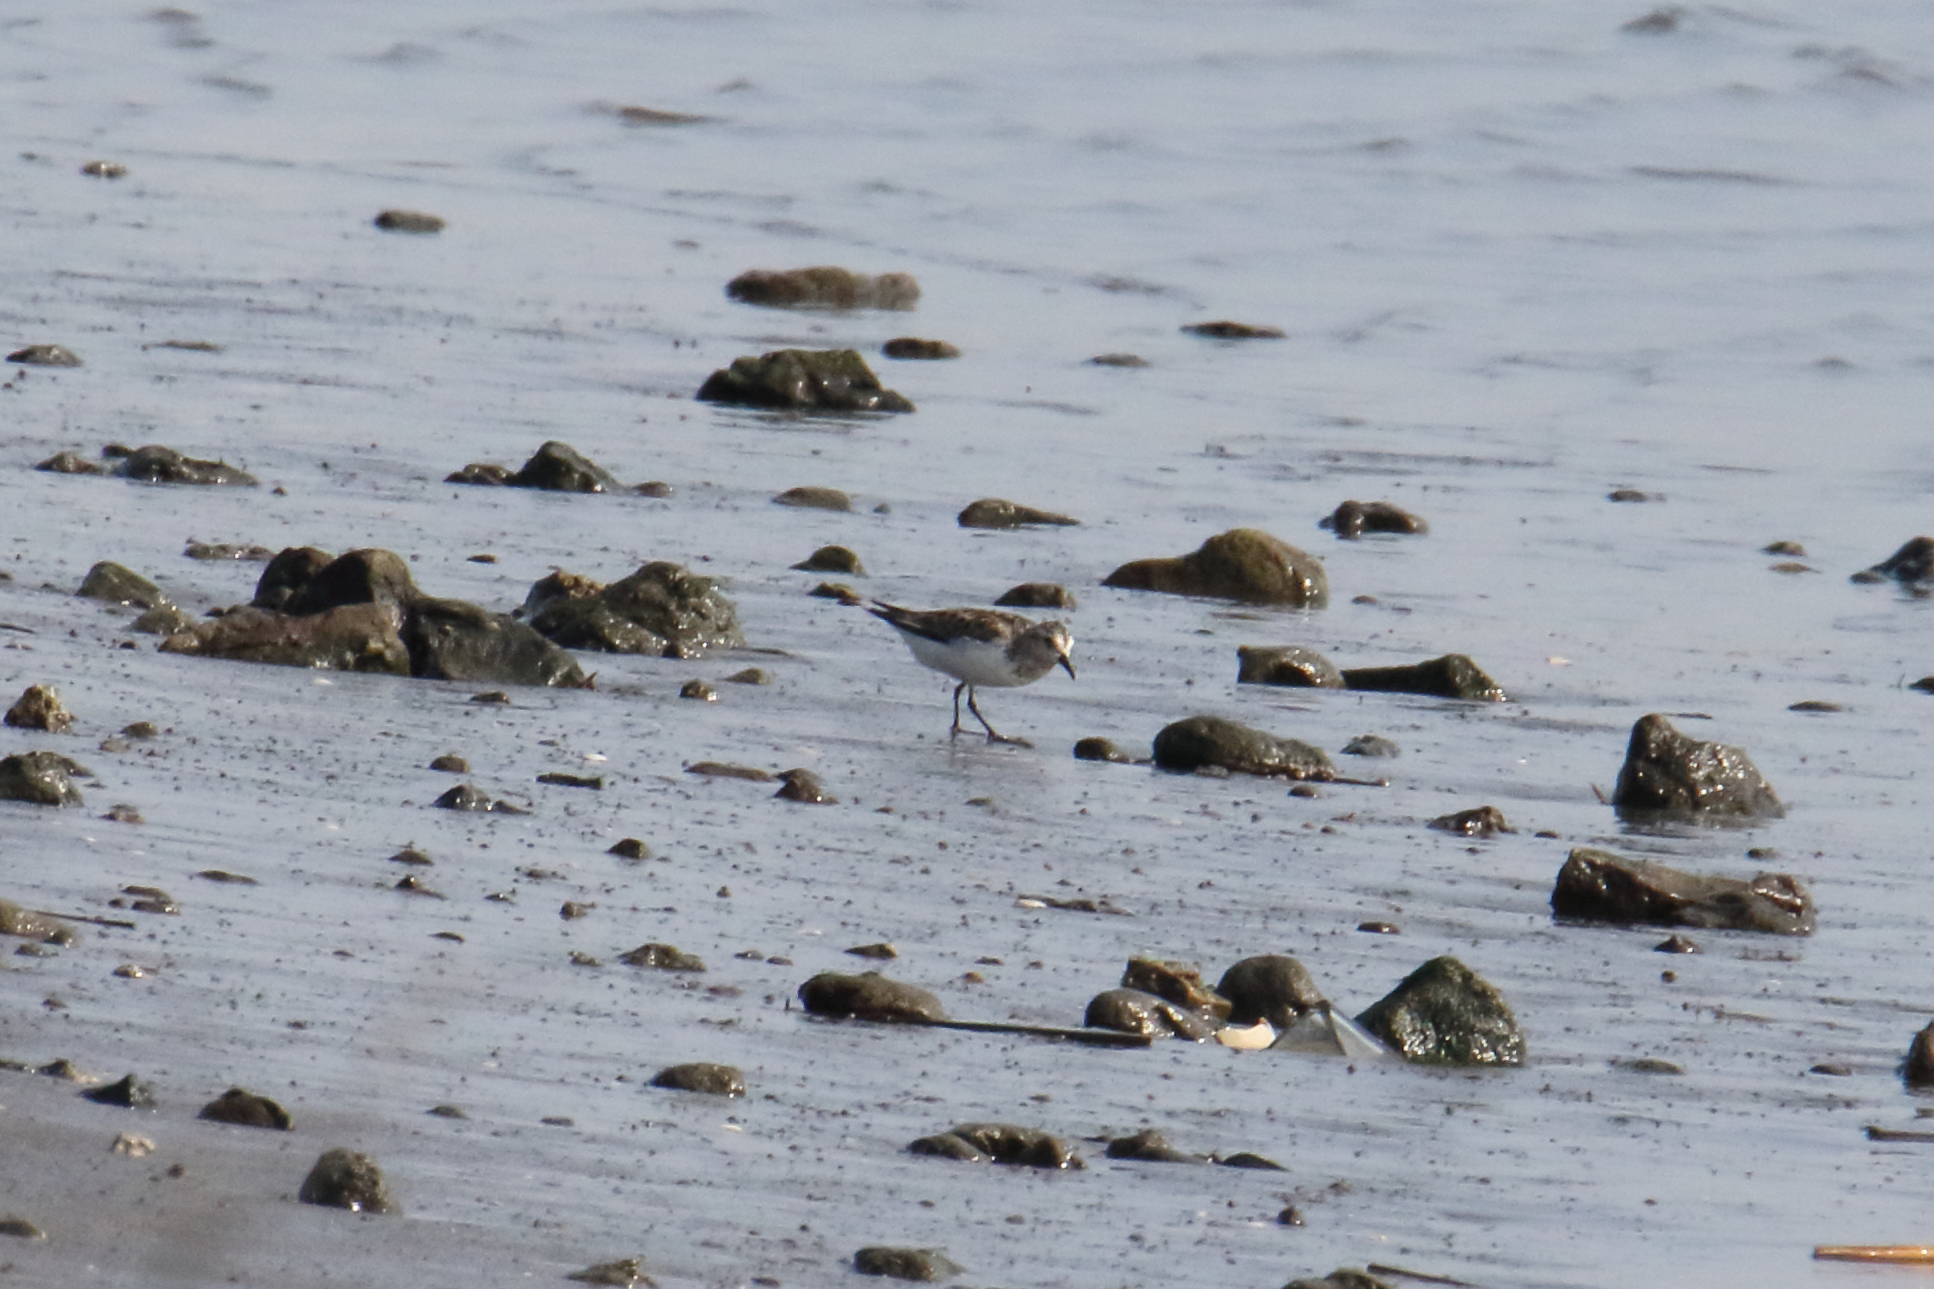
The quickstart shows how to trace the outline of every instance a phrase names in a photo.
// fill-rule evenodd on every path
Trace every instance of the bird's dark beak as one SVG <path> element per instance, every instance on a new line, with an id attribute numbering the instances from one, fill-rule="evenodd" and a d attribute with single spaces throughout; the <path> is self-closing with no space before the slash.
<path id="1" fill-rule="evenodd" d="M 1069 675 L 1072 679 L 1076 677 L 1075 669 L 1068 655 L 1064 653 L 1059 657 L 1059 665 L 1066 670 Z"/>

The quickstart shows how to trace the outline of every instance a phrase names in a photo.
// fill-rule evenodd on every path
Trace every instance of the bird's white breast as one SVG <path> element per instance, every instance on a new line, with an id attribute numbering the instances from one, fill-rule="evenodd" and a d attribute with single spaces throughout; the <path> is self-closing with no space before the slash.
<path id="1" fill-rule="evenodd" d="M 1005 641 L 980 641 L 961 639 L 944 645 L 916 635 L 901 633 L 912 653 L 924 665 L 975 686 L 1010 687 L 1026 683 L 1017 677 L 1007 656 Z"/>

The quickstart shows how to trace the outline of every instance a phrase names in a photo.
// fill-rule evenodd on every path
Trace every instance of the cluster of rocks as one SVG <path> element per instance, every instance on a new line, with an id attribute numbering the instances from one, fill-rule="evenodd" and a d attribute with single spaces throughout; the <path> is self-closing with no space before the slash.
<path id="1" fill-rule="evenodd" d="M 188 457 L 174 449 L 157 445 L 131 449 L 119 444 L 110 444 L 101 450 L 99 462 L 89 460 L 70 450 L 64 450 L 38 463 L 34 468 L 38 471 L 74 475 L 107 475 L 148 483 L 218 486 L 257 486 L 258 480 L 245 471 L 221 461 L 210 461 Z"/>
<path id="2" fill-rule="evenodd" d="M 630 492 L 653 497 L 670 496 L 670 486 L 660 481 L 650 481 L 627 487 L 619 482 L 611 473 L 566 443 L 554 440 L 544 442 L 517 471 L 491 463 L 471 463 L 448 475 L 444 482 L 464 485 L 512 487 L 561 492 L 586 493 Z"/>
<path id="3" fill-rule="evenodd" d="M 1486 702 L 1509 701 L 1506 691 L 1467 655 L 1449 654 L 1415 664 L 1341 669 L 1317 651 L 1301 646 L 1243 646 L 1238 649 L 1238 683 L 1247 684 L 1405 693 Z"/>

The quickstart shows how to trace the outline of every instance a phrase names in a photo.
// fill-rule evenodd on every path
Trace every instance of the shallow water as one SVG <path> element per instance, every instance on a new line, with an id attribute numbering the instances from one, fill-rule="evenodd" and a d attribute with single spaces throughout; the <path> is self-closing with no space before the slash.
<path id="1" fill-rule="evenodd" d="M 921 5 L 550 6 L 418 3 L 329 7 L 205 4 L 191 22 L 124 5 L 49 6 L 4 18 L 0 91 L 11 135 L 0 335 L 74 347 L 88 365 L 11 379 L 0 493 L 12 517 L 0 693 L 52 682 L 79 716 L 78 739 L 0 730 L 0 749 L 67 749 L 99 774 L 83 811 L 5 805 L 5 898 L 95 916 L 126 882 L 161 884 L 184 910 L 0 972 L 0 1056 L 154 1079 L 158 1113 L 105 1110 L 49 1078 L 0 1081 L 0 1205 L 50 1233 L 4 1251 L 17 1284 L 522 1283 L 636 1253 L 661 1284 L 833 1283 L 863 1244 L 944 1245 L 976 1285 L 1266 1284 L 1372 1261 L 1501 1285 L 1853 1283 L 1874 1273 L 1809 1261 L 1812 1244 L 1923 1242 L 1930 1185 L 1913 1147 L 1867 1143 L 1861 1126 L 1912 1120 L 1894 1066 L 1920 1024 L 1925 775 L 1928 603 L 1844 580 L 1926 527 L 1930 180 L 1918 167 L 1931 87 L 1913 5 L 1693 7 L 1672 34 L 1621 32 L 1642 6 L 1505 4 Z M 472 705 L 469 688 L 165 657 L 73 589 L 96 559 L 128 563 L 192 611 L 246 601 L 260 567 L 184 560 L 187 539 L 398 550 L 427 590 L 508 609 L 553 565 L 607 580 L 664 557 L 726 579 L 755 651 L 696 662 L 587 656 L 600 688 Z M 1453 952 L 1504 991 L 1530 1037 L 1527 1069 L 1445 1074 L 1172 1044 L 1141 1053 L 806 1021 L 785 1003 L 804 978 L 883 938 L 957 1016 L 1069 1025 L 1132 953 L 1202 962 L 1290 951 L 1352 1012 L 1430 957 Z M 1032 752 L 945 740 L 948 690 L 871 617 L 802 594 L 820 578 L 785 568 L 828 541 L 862 554 L 868 594 L 913 605 L 983 603 L 1024 579 L 1067 583 L 1080 670 L 983 703 Z M 1821 930 L 1803 942 L 1701 932 L 1702 956 L 1653 954 L 1664 933 L 1552 926 L 1549 885 L 1576 843 L 1746 876 L 1763 846 L 1814 889 Z M 1604 805 L 1632 721 L 1649 710 L 1749 750 L 1791 811 L 1759 829 L 1626 835 Z M 1196 711 L 1229 715 L 1330 748 L 1371 730 L 1403 745 L 1383 790 L 1173 777 L 1067 757 L 1091 733 L 1134 747 Z M 959 363 L 873 363 L 920 411 L 894 419 L 787 419 L 691 403 L 712 368 L 779 344 L 876 346 L 908 332 L 959 343 Z M 1108 570 L 1242 524 L 1265 528 L 1326 560 L 1334 605 L 1305 615 L 1103 590 Z M 982 1117 L 1087 1137 L 1159 1126 L 1183 1149 L 1262 1152 L 1288 1174 L 1113 1162 L 1055 1177 L 908 1157 L 907 1140 Z M 1236 645 L 1311 644 L 1347 667 L 1469 652 L 1520 700 L 1504 705 L 1234 687 Z M 814 263 L 914 272 L 926 291 L 915 314 L 791 314 L 731 305 L 720 289 L 739 270 Z M 34 461 L 115 441 L 224 457 L 284 490 L 177 490 L 30 472 Z M 673 498 L 565 497 L 441 485 L 465 461 L 511 463 L 560 437 L 627 480 L 668 480 Z M 292 1202 L 314 1155 L 340 1144 L 381 1161 L 409 1217 L 357 1219 Z M 681 769 L 703 758 L 818 770 L 843 804 L 809 809 Z M 1339 543 L 1314 524 L 1345 497 L 1390 499 L 1429 518 L 1429 537 Z M 453 779 L 419 768 L 452 749 L 531 816 L 477 819 L 425 808 Z M 297 1118 L 287 1136 L 195 1123 L 194 1109 L 234 1083 L 280 1099 Z M 688 1059 L 739 1064 L 753 1095 L 730 1105 L 644 1087 L 659 1066 Z M 1079 515 L 1079 528 L 976 534 L 952 517 L 983 494 Z M 1478 844 L 1423 830 L 1427 818 L 1489 801 L 1521 831 Z M 699 952 L 712 970 L 683 979 L 608 964 L 647 939 Z M 1205 343 L 1176 328 L 1220 316 L 1283 326 L 1284 342 Z M 776 683 L 683 702 L 677 686 L 752 664 Z M 437 901 L 391 890 L 406 841 L 431 853 Z M 379 234 L 368 219 L 391 205 L 443 214 L 437 238 Z M 771 507 L 794 484 L 848 488 L 853 515 Z M 1109 895 L 1132 919 L 1017 907 L 1039 893 Z M 716 116 L 687 128 L 623 126 L 619 103 Z M 1770 573 L 1770 540 L 1803 541 L 1816 575 Z M 119 755 L 93 746 L 137 718 L 164 733 Z M 604 852 L 620 836 L 644 837 L 663 859 L 630 866 Z M 605 774 L 602 793 L 536 785 L 554 769 Z M 158 1143 L 145 1160 L 108 1153 L 123 1130 Z M 1679 1077 L 1612 1067 L 1629 1056 L 1677 1061 Z M 1096 369 L 1086 357 L 1126 349 L 1150 368 Z M 98 156 L 129 165 L 112 183 L 76 173 Z"/>

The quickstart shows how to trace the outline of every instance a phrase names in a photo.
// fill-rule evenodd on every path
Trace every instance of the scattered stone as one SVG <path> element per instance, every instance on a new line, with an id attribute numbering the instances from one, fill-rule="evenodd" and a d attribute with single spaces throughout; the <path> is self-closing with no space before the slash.
<path id="1" fill-rule="evenodd" d="M 844 606 L 852 607 L 863 604 L 864 600 L 854 588 L 841 583 L 823 582 L 815 586 L 808 594 L 813 597 L 835 600 Z"/>
<path id="2" fill-rule="evenodd" d="M 1645 35 L 1667 34 L 1679 30 L 1685 10 L 1677 6 L 1664 6 L 1622 24 L 1620 31 Z"/>
<path id="3" fill-rule="evenodd" d="M 80 168 L 80 173 L 87 176 L 112 180 L 125 177 L 128 169 L 124 164 L 107 160 L 94 160 L 84 163 Z"/>
<path id="4" fill-rule="evenodd" d="M 138 1134 L 121 1133 L 117 1135 L 110 1147 L 111 1153 L 124 1155 L 131 1158 L 141 1158 L 153 1153 L 156 1145 L 152 1139 Z"/>
<path id="5" fill-rule="evenodd" d="M 1833 702 L 1818 700 L 1806 700 L 1790 704 L 1787 710 L 1796 712 L 1809 713 L 1834 713 L 1844 711 L 1843 705 Z"/>
<path id="6" fill-rule="evenodd" d="M 194 876 L 220 884 L 259 885 L 258 880 L 250 876 L 217 869 L 199 870 Z"/>
<path id="7" fill-rule="evenodd" d="M 206 543 L 191 540 L 183 551 L 184 557 L 204 561 L 227 561 L 268 562 L 277 554 L 260 545 L 231 543 Z"/>
<path id="8" fill-rule="evenodd" d="M 536 776 L 536 781 L 541 784 L 595 790 L 603 790 L 605 780 L 600 776 L 588 776 L 556 771 L 542 773 Z"/>
<path id="9" fill-rule="evenodd" d="M 1819 571 L 1809 566 L 1801 563 L 1789 561 L 1784 561 L 1770 565 L 1770 571 L 1786 574 L 1797 574 L 1814 573 Z"/>
<path id="10" fill-rule="evenodd" d="M 145 611 L 128 624 L 129 631 L 141 634 L 151 634 L 165 637 L 194 629 L 200 621 L 180 608 L 171 604 L 165 604 Z"/>
<path id="11" fill-rule="evenodd" d="M 1092 365 L 1121 368 L 1139 368 L 1151 366 L 1146 359 L 1131 353 L 1107 353 L 1091 357 L 1087 362 Z"/>
<path id="12" fill-rule="evenodd" d="M 619 961 L 627 965 L 639 968 L 661 970 L 678 973 L 702 973 L 706 971 L 705 963 L 695 955 L 683 952 L 670 944 L 652 942 L 643 944 L 619 957 Z"/>
<path id="13" fill-rule="evenodd" d="M 1759 873 L 1749 881 L 1726 877 L 1688 873 L 1645 860 L 1633 859 L 1582 846 L 1572 850 L 1555 883 L 1551 899 L 1554 918 L 1567 920 L 1742 930 L 1791 935 L 1811 935 L 1817 919 L 1811 896 L 1797 879 L 1787 874 Z"/>
<path id="14" fill-rule="evenodd" d="M 875 959 L 895 959 L 899 956 L 897 950 L 892 944 L 885 942 L 854 946 L 846 949 L 845 953 L 856 956 Z"/>
<path id="15" fill-rule="evenodd" d="M 1281 646 L 1273 647 L 1243 646 L 1238 648 L 1239 668 L 1237 683 L 1297 687 L 1344 688 L 1343 675 L 1329 659 L 1314 650 L 1299 646 Z"/>
<path id="16" fill-rule="evenodd" d="M 460 1106 L 452 1104 L 441 1104 L 431 1108 L 427 1113 L 434 1116 L 451 1119 L 464 1120 L 469 1118 L 468 1113 Z"/>
<path id="17" fill-rule="evenodd" d="M 716 119 L 711 116 L 656 109 L 639 106 L 620 106 L 615 113 L 624 124 L 632 126 L 671 126 L 705 123 Z"/>
<path id="18" fill-rule="evenodd" d="M 1230 772 L 1304 780 L 1329 781 L 1336 777 L 1334 766 L 1322 750 L 1297 740 L 1278 737 L 1217 716 L 1199 715 L 1166 725 L 1152 741 L 1155 764 L 1165 770 L 1186 772 L 1218 766 Z"/>
<path id="19" fill-rule="evenodd" d="M 509 486 L 513 473 L 508 467 L 493 463 L 469 463 L 445 477 L 444 482 L 458 485 L 503 487 Z"/>
<path id="20" fill-rule="evenodd" d="M 224 345 L 204 340 L 192 340 L 170 339 L 143 345 L 143 349 L 158 348 L 207 353 L 224 353 Z"/>
<path id="21" fill-rule="evenodd" d="M 607 493 L 621 490 L 621 486 L 608 471 L 586 458 L 571 446 L 560 441 L 546 441 L 507 482 L 508 486 L 542 490 L 579 493 Z"/>
<path id="22" fill-rule="evenodd" d="M 850 496 L 841 490 L 827 487 L 809 486 L 795 486 L 771 498 L 775 504 L 792 507 L 848 512 L 852 511 L 853 507 Z"/>
<path id="23" fill-rule="evenodd" d="M 1172 1146 L 1160 1130 L 1149 1128 L 1128 1136 L 1109 1139 L 1105 1153 L 1108 1158 L 1149 1162 L 1168 1162 L 1198 1164 L 1209 1162 L 1207 1157 L 1183 1151 Z"/>
<path id="24" fill-rule="evenodd" d="M 986 1162 L 1064 1170 L 1080 1170 L 1086 1166 L 1071 1143 L 1039 1130 L 998 1123 L 968 1123 L 958 1125 L 948 1132 L 916 1140 L 907 1146 L 910 1153 L 951 1158 L 969 1162 Z"/>
<path id="25" fill-rule="evenodd" d="M 925 989 L 888 979 L 875 971 L 854 975 L 826 972 L 814 976 L 799 988 L 798 996 L 807 1013 L 838 1018 L 853 1018 L 882 1022 L 917 1023 L 946 1020 L 947 1016 L 938 999 Z"/>
<path id="26" fill-rule="evenodd" d="M 157 1103 L 152 1084 L 131 1073 L 113 1083 L 81 1092 L 82 1097 L 98 1104 L 137 1109 L 154 1109 Z"/>
<path id="27" fill-rule="evenodd" d="M 1526 1052 L 1525 1041 L 1511 1010 L 1497 990 L 1453 957 L 1445 956 L 1426 962 L 1387 995 L 1358 1016 L 1355 1021 L 1408 1062 L 1444 1065 L 1523 1065 Z"/>
<path id="28" fill-rule="evenodd" d="M 674 494 L 674 487 L 665 481 L 644 481 L 632 486 L 631 492 L 639 496 L 656 499 L 670 499 Z"/>
<path id="29" fill-rule="evenodd" d="M 1365 533 L 1386 533 L 1420 535 L 1428 533 L 1428 524 L 1422 519 L 1390 503 L 1384 502 L 1360 502 L 1352 500 L 1341 503 L 1330 515 L 1319 521 L 1319 526 L 1333 531 L 1339 539 L 1358 540 Z"/>
<path id="30" fill-rule="evenodd" d="M 1676 934 L 1653 946 L 1653 951 L 1657 952 L 1686 954 L 1704 952 L 1698 944 L 1686 937 Z"/>
<path id="31" fill-rule="evenodd" d="M 1649 494 L 1637 489 L 1627 488 L 1618 488 L 1607 494 L 1607 500 L 1616 503 L 1643 503 L 1664 498 L 1656 494 Z"/>
<path id="32" fill-rule="evenodd" d="M 1450 654 L 1416 664 L 1385 667 L 1343 669 L 1344 686 L 1352 690 L 1409 693 L 1473 701 L 1509 702 L 1504 690 L 1466 655 Z"/>
<path id="33" fill-rule="evenodd" d="M 71 450 L 64 450 L 36 464 L 33 468 L 37 471 L 73 475 L 100 475 L 106 472 L 98 465 Z"/>
<path id="34" fill-rule="evenodd" d="M 1184 333 L 1211 338 L 1230 340 L 1255 339 L 1279 339 L 1285 337 L 1285 332 L 1277 327 L 1224 320 L 1218 320 L 1184 325 L 1179 329 Z"/>
<path id="35" fill-rule="evenodd" d="M 129 605 L 146 609 L 168 604 L 166 598 L 155 584 L 117 563 L 102 560 L 92 566 L 76 593 L 76 597 L 93 599 L 112 604 Z"/>
<path id="36" fill-rule="evenodd" d="M 73 716 L 62 706 L 57 690 L 45 685 L 32 685 L 26 689 L 12 707 L 5 713 L 4 722 L 6 726 L 52 733 L 67 732 L 73 724 Z"/>
<path id="37" fill-rule="evenodd" d="M 624 838 L 610 846 L 606 853 L 631 861 L 642 861 L 650 858 L 652 853 L 649 846 L 638 838 Z"/>
<path id="38" fill-rule="evenodd" d="M 1077 741 L 1072 754 L 1077 759 L 1125 764 L 1135 764 L 1135 759 L 1107 738 L 1092 736 Z"/>
<path id="39" fill-rule="evenodd" d="M 795 768 L 780 772 L 778 778 L 784 781 L 782 787 L 774 794 L 776 798 L 806 804 L 837 804 L 839 799 L 830 794 L 817 774 L 805 768 Z"/>
<path id="40" fill-rule="evenodd" d="M 1020 584 L 1009 589 L 993 602 L 997 606 L 1074 610 L 1077 606 L 1076 597 L 1064 587 L 1056 583 L 1032 582 Z"/>
<path id="41" fill-rule="evenodd" d="M 747 1088 L 743 1073 L 730 1065 L 701 1062 L 694 1062 L 670 1066 L 657 1073 L 650 1081 L 650 1086 L 727 1097 L 742 1097 L 746 1095 Z"/>
<path id="42" fill-rule="evenodd" d="M 1341 751 L 1345 754 L 1373 758 L 1395 758 L 1401 755 L 1401 748 L 1392 740 L 1373 734 L 1364 734 L 1351 739 Z"/>
<path id="43" fill-rule="evenodd" d="M 411 658 L 401 634 L 402 612 L 392 604 L 349 604 L 304 616 L 293 616 L 250 607 L 237 608 L 220 617 L 165 636 L 158 648 L 161 652 L 245 662 L 403 676 L 411 675 Z"/>
<path id="44" fill-rule="evenodd" d="M 198 1114 L 199 1119 L 251 1127 L 289 1131 L 292 1121 L 286 1110 L 274 1101 L 237 1087 L 232 1087 L 220 1097 L 204 1106 Z"/>
<path id="45" fill-rule="evenodd" d="M 301 1185 L 297 1198 L 303 1203 L 377 1214 L 400 1214 L 401 1208 L 391 1194 L 375 1161 L 365 1154 L 342 1148 L 333 1148 L 322 1153 Z"/>
<path id="46" fill-rule="evenodd" d="M 454 753 L 439 755 L 429 763 L 427 768 L 435 771 L 462 774 L 469 774 L 470 766 L 466 758 Z"/>
<path id="47" fill-rule="evenodd" d="M 569 653 L 530 625 L 463 601 L 423 597 L 411 602 L 403 616 L 400 638 L 409 655 L 409 674 L 415 677 L 476 683 L 494 683 L 565 688 L 589 688 L 588 678 Z"/>
<path id="48" fill-rule="evenodd" d="M 445 219 L 433 214 L 399 209 L 384 210 L 376 216 L 373 222 L 377 228 L 387 231 L 417 234 L 435 234 L 443 230 L 446 225 Z"/>
<path id="49" fill-rule="evenodd" d="M 1230 1025 L 1251 1025 L 1264 1020 L 1279 1030 L 1288 1028 L 1299 1017 L 1322 1006 L 1326 1001 L 1306 968 L 1294 957 L 1283 955 L 1259 955 L 1243 959 L 1226 970 L 1215 991 L 1230 1003 L 1226 1019 Z"/>
<path id="50" fill-rule="evenodd" d="M 1769 555 L 1782 555 L 1796 557 L 1805 557 L 1807 553 L 1803 545 L 1797 542 L 1786 540 L 1780 540 L 1770 543 L 1761 549 L 1762 553 Z"/>
<path id="51" fill-rule="evenodd" d="M 871 276 L 832 266 L 817 266 L 793 270 L 749 270 L 734 278 L 726 287 L 727 296 L 737 301 L 761 306 L 818 309 L 871 309 L 903 311 L 914 309 L 921 291 L 914 277 L 902 272 Z"/>
<path id="52" fill-rule="evenodd" d="M 78 943 L 79 937 L 65 922 L 52 916 L 32 911 L 10 901 L 0 899 L 0 934 L 18 937 L 49 944 L 68 945 Z"/>
<path id="53" fill-rule="evenodd" d="M 1396 935 L 1402 933 L 1397 925 L 1386 921 L 1374 920 L 1360 922 L 1355 929 L 1363 933 L 1386 935 Z"/>
<path id="54" fill-rule="evenodd" d="M 1068 516 L 1040 510 L 1001 499 L 984 498 L 971 503 L 958 514 L 957 522 L 960 527 L 979 529 L 1002 529 L 1033 525 L 1062 526 L 1078 526 L 1080 521 Z"/>
<path id="55" fill-rule="evenodd" d="M 128 824 L 141 824 L 146 822 L 138 807 L 127 803 L 118 803 L 113 805 L 101 816 L 102 820 Z"/>
<path id="56" fill-rule="evenodd" d="M 898 337 L 887 341 L 882 347 L 882 353 L 885 357 L 898 360 L 943 360 L 960 358 L 961 352 L 958 347 L 946 341 L 908 337 Z"/>
<path id="57" fill-rule="evenodd" d="M 1908 1087 L 1919 1089 L 1934 1088 L 1934 1024 L 1930 1024 L 1917 1033 L 1911 1043 L 1902 1068 L 1903 1078 Z"/>
<path id="58" fill-rule="evenodd" d="M 702 680 L 693 679 L 686 681 L 680 688 L 678 696 L 682 699 L 706 702 L 718 702 L 718 692 Z"/>
<path id="59" fill-rule="evenodd" d="M 32 1222 L 17 1216 L 8 1216 L 0 1219 L 0 1236 L 36 1240 L 46 1239 L 44 1231 Z"/>
<path id="60" fill-rule="evenodd" d="M 807 559 L 790 566 L 792 570 L 834 573 L 856 576 L 866 576 L 866 572 L 858 556 L 848 548 L 836 545 L 827 545 L 816 549 Z"/>
<path id="61" fill-rule="evenodd" d="M 1197 965 L 1178 961 L 1137 958 L 1129 960 L 1120 983 L 1123 988 L 1154 994 L 1192 1012 L 1217 1021 L 1227 1021 L 1231 1012 L 1230 1001 L 1203 983 Z"/>
<path id="62" fill-rule="evenodd" d="M 433 866 L 434 862 L 430 856 L 412 846 L 407 846 L 387 858 L 387 862 L 417 867 Z"/>
<path id="63" fill-rule="evenodd" d="M 1303 608 L 1326 608 L 1329 584 L 1321 564 L 1309 555 L 1258 529 L 1234 529 L 1208 539 L 1198 550 L 1182 557 L 1137 560 L 1116 568 L 1103 582 L 1109 587 L 1211 597 Z"/>
<path id="64" fill-rule="evenodd" d="M 667 560 L 645 563 L 624 579 L 601 587 L 587 579 L 577 579 L 562 593 L 551 577 L 534 585 L 523 608 L 533 629 L 563 648 L 693 659 L 712 649 L 742 647 L 745 643 L 732 602 L 717 590 L 716 582 Z"/>
<path id="65" fill-rule="evenodd" d="M 775 781 L 777 776 L 760 768 L 710 761 L 702 761 L 685 766 L 686 773 L 709 777 L 733 778 L 759 782 Z"/>
<path id="66" fill-rule="evenodd" d="M 1695 740 L 1677 731 L 1665 716 L 1653 713 L 1635 722 L 1611 803 L 1623 819 L 1671 818 L 1699 820 L 1718 818 L 1777 818 L 1785 816 L 1784 807 L 1742 748 Z"/>
<path id="67" fill-rule="evenodd" d="M 915 1282 L 933 1282 L 945 1280 L 963 1272 L 965 1268 L 946 1257 L 942 1250 L 878 1246 L 870 1246 L 856 1251 L 853 1260 L 854 1270 L 862 1275 L 881 1276 Z"/>
<path id="68" fill-rule="evenodd" d="M 35 366 L 78 367 L 83 365 L 82 360 L 70 350 L 58 344 L 39 343 L 29 345 L 7 354 L 5 362 Z"/>
<path id="69" fill-rule="evenodd" d="M 729 368 L 715 370 L 696 393 L 696 400 L 757 407 L 806 411 L 907 413 L 915 410 L 914 404 L 896 391 L 885 388 L 856 351 L 850 349 L 821 351 L 785 349 L 735 359 Z"/>
<path id="70" fill-rule="evenodd" d="M 70 776 L 88 773 L 77 763 L 57 753 L 38 751 L 0 757 L 0 799 L 24 801 L 47 806 L 78 806 L 83 804 L 83 798 Z"/>
<path id="71" fill-rule="evenodd" d="M 576 901 L 564 901 L 560 907 L 559 912 L 560 918 L 564 920 L 575 920 L 585 918 L 596 908 L 596 904 Z"/>
<path id="72" fill-rule="evenodd" d="M 150 445 L 136 450 L 123 458 L 114 473 L 131 480 L 150 483 L 207 486 L 258 486 L 258 481 L 246 472 L 219 460 L 211 461 L 187 457 L 175 450 L 164 446 Z"/>
<path id="73" fill-rule="evenodd" d="M 1685 1072 L 1683 1067 L 1673 1062 L 1659 1058 L 1642 1057 L 1640 1058 L 1614 1058 L 1610 1063 L 1612 1067 L 1637 1073 L 1650 1074 L 1681 1075 Z"/>
<path id="74" fill-rule="evenodd" d="M 1934 538 L 1915 536 L 1884 561 L 1852 576 L 1851 580 L 1862 583 L 1875 583 L 1891 579 L 1909 587 L 1934 580 Z"/>
<path id="75" fill-rule="evenodd" d="M 1212 1156 L 1212 1163 L 1222 1166 L 1264 1171 L 1288 1171 L 1286 1167 L 1272 1160 L 1255 1153 L 1244 1151 L 1224 1156 L 1220 1155 Z"/>
<path id="76" fill-rule="evenodd" d="M 259 579 L 251 603 L 252 607 L 275 612 L 286 611 L 290 601 L 318 575 L 334 559 L 327 552 L 311 547 L 285 548 L 270 559 Z M 411 596 L 416 593 L 412 583 L 409 588 Z"/>
<path id="77" fill-rule="evenodd" d="M 1340 1268 L 1327 1276 L 1299 1278 L 1288 1283 L 1283 1289 L 1394 1289 L 1388 1282 L 1366 1272 L 1351 1268 Z"/>
<path id="78" fill-rule="evenodd" d="M 432 802 L 432 807 L 467 812 L 489 812 L 498 808 L 498 803 L 486 793 L 470 784 L 464 783 L 448 789 Z"/>
<path id="79" fill-rule="evenodd" d="M 1464 837 L 1486 838 L 1500 834 L 1515 834 L 1517 830 L 1509 825 L 1503 813 L 1496 807 L 1487 805 L 1437 817 L 1427 822 L 1426 827 Z"/>

